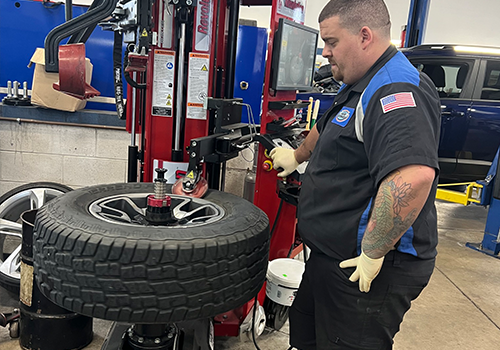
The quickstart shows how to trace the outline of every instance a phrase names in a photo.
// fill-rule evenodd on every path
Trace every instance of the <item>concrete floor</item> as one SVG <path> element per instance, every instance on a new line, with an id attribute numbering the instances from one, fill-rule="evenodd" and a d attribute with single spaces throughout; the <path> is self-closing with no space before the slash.
<path id="1" fill-rule="evenodd" d="M 481 242 L 487 213 L 485 208 L 474 206 L 464 207 L 457 204 L 439 202 L 437 206 L 439 215 L 439 252 L 435 271 L 428 286 L 414 303 L 404 320 L 400 331 L 395 338 L 394 350 L 489 350 L 500 349 L 500 260 L 465 247 L 466 242 Z M 284 350 L 288 348 L 288 324 L 279 332 L 266 332 L 257 339 L 260 349 Z M 99 350 L 109 328 L 111 322 L 95 319 L 94 324 L 94 341 L 84 350 Z M 252 341 L 242 342 L 235 338 L 217 338 L 215 349 L 221 349 L 248 350 L 255 349 Z M 18 340 L 9 339 L 8 329 L 0 328 L 0 350 L 19 350 Z M 15 305 L 15 298 L 3 292 L 0 296 L 0 311 L 7 312 Z"/>

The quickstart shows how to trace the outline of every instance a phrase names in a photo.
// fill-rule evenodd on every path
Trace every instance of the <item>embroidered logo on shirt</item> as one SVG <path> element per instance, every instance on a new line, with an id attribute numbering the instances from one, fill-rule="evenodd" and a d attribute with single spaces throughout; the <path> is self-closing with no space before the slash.
<path id="1" fill-rule="evenodd" d="M 336 124 L 342 127 L 345 127 L 354 113 L 354 108 L 345 107 L 344 106 L 334 118 L 333 117 L 332 123 Z"/>
<path id="2" fill-rule="evenodd" d="M 402 93 L 398 93 L 387 96 L 381 99 L 380 100 L 382 107 L 384 113 L 386 113 L 396 109 L 410 107 L 416 107 L 416 105 L 412 92 L 404 92 Z"/>

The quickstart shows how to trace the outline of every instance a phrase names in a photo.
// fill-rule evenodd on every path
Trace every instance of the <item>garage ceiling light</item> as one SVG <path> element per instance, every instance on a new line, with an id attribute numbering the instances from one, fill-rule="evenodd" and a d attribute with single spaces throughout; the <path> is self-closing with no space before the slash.
<path id="1" fill-rule="evenodd" d="M 401 45 L 402 41 L 397 39 L 393 39 L 392 41 L 391 39 L 391 43 L 398 48 L 402 46 Z"/>
<path id="2" fill-rule="evenodd" d="M 476 53 L 483 54 L 500 54 L 500 48 L 485 48 L 481 47 L 463 46 L 456 46 L 455 45 L 454 50 L 460 52 Z"/>

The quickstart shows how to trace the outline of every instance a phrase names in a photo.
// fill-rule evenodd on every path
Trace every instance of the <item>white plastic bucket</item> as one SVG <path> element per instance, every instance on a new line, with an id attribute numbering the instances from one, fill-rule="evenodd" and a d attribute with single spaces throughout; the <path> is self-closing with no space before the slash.
<path id="1" fill-rule="evenodd" d="M 266 295 L 273 301 L 281 305 L 287 306 L 291 306 L 295 297 L 298 288 L 300 284 L 305 267 L 304 262 L 289 258 L 281 258 L 271 261 L 268 266 L 267 275 Z"/>

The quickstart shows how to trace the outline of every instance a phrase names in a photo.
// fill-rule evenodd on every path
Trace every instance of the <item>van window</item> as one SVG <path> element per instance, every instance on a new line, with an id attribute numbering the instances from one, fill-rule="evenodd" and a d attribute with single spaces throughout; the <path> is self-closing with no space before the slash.
<path id="1" fill-rule="evenodd" d="M 468 64 L 457 64 L 441 63 L 434 61 L 430 62 L 412 62 L 417 69 L 429 76 L 434 83 L 441 98 L 459 98 L 465 82 L 469 68 Z"/>
<path id="2" fill-rule="evenodd" d="M 487 67 L 484 81 L 481 93 L 481 99 L 492 100 L 500 100 L 500 62 L 492 61 L 487 62 Z"/>

